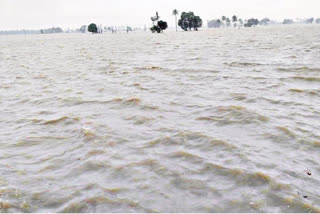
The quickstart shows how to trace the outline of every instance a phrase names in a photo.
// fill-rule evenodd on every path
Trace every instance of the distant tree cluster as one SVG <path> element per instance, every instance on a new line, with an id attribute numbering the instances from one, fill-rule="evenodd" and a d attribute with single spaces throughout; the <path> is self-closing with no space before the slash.
<path id="1" fill-rule="evenodd" d="M 243 19 L 241 18 L 239 18 L 235 15 L 234 14 L 231 18 L 224 16 L 221 17 L 221 19 L 214 19 L 210 21 L 208 21 L 208 27 L 211 28 L 229 27 L 233 26 L 234 28 L 239 27 L 251 27 L 261 24 L 267 25 L 270 21 L 271 20 L 267 18 L 263 19 L 260 23 L 258 19 L 252 18 L 248 20 L 243 21 Z"/>
<path id="2" fill-rule="evenodd" d="M 317 24 L 320 24 L 320 18 L 317 18 L 316 21 Z"/>
<path id="3" fill-rule="evenodd" d="M 214 19 L 208 22 L 208 27 L 211 28 L 219 28 L 223 26 L 223 24 L 221 20 L 219 19 Z"/>
<path id="4" fill-rule="evenodd" d="M 309 18 L 305 20 L 306 24 L 312 24 L 314 22 L 314 18 L 312 17 L 313 18 Z"/>
<path id="5" fill-rule="evenodd" d="M 15 35 L 30 34 L 38 34 L 41 32 L 38 30 L 11 30 L 7 31 L 0 31 L 0 35 Z"/>
<path id="6" fill-rule="evenodd" d="M 282 23 L 283 24 L 292 24 L 295 22 L 291 19 L 284 19 Z"/>
<path id="7" fill-rule="evenodd" d="M 259 24 L 262 25 L 268 25 L 272 22 L 271 21 L 270 19 L 266 17 L 267 18 L 265 18 L 261 20 L 260 20 Z"/>
<path id="8" fill-rule="evenodd" d="M 164 20 L 160 20 L 159 21 L 160 17 L 159 15 L 157 11 L 156 14 L 156 15 L 152 17 L 151 18 L 152 23 L 153 21 L 153 25 L 150 29 L 152 33 L 161 33 L 168 28 L 168 26 L 167 22 L 163 21 Z"/>
<path id="9" fill-rule="evenodd" d="M 259 24 L 259 20 L 254 18 L 250 18 L 252 19 L 248 19 L 247 22 L 243 25 L 246 27 L 251 27 L 255 26 Z"/>
<path id="10" fill-rule="evenodd" d="M 203 22 L 202 20 L 199 16 L 195 16 L 194 12 L 182 12 L 181 14 L 181 18 L 179 19 L 178 24 L 182 29 L 186 31 L 190 30 L 190 32 L 193 28 L 193 30 L 198 31 L 198 29 L 202 27 Z"/>
<path id="11" fill-rule="evenodd" d="M 40 32 L 42 34 L 47 34 L 58 33 L 62 33 L 63 32 L 62 28 L 58 27 L 51 27 L 53 28 L 45 29 L 41 29 Z"/>

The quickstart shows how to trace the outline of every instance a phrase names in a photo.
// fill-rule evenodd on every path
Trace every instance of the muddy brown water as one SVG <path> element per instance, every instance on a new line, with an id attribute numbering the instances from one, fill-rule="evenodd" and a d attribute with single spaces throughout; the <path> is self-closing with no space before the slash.
<path id="1" fill-rule="evenodd" d="M 198 32 L 169 32 L 159 35 L 145 33 L 89 35 L 77 34 L 10 36 L 0 36 L 0 212 L 319 212 L 320 206 L 320 25 L 297 25 L 238 29 L 205 30 Z"/>

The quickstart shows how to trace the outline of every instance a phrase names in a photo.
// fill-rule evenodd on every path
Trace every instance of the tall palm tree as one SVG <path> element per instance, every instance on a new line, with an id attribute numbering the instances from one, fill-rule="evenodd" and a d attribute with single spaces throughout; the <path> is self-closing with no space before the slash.
<path id="1" fill-rule="evenodd" d="M 227 18 L 225 17 L 227 16 L 222 16 L 222 20 L 225 28 L 225 22 Z"/>
<path id="2" fill-rule="evenodd" d="M 176 31 L 178 31 L 178 28 L 177 25 L 178 27 L 177 22 L 177 15 L 179 15 L 179 11 L 176 9 L 174 9 L 173 12 L 173 14 L 175 17 Z"/>
<path id="3" fill-rule="evenodd" d="M 231 21 L 229 17 L 226 19 L 227 25 L 227 27 L 231 27 L 230 26 Z"/>
<path id="4" fill-rule="evenodd" d="M 236 23 L 238 20 L 238 18 L 235 14 L 232 18 L 232 22 L 234 23 L 234 27 L 236 27 Z"/>

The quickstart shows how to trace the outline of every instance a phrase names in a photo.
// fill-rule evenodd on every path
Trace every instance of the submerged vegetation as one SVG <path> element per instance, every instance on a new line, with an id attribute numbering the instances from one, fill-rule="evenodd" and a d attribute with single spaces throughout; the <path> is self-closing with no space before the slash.
<path id="1" fill-rule="evenodd" d="M 295 19 L 291 19 L 287 18 L 281 21 L 276 21 L 271 19 L 267 17 L 260 20 L 256 18 L 244 19 L 241 18 L 236 15 L 231 16 L 233 17 L 222 16 L 221 18 L 214 19 L 207 21 L 208 28 L 229 28 L 254 27 L 260 25 L 265 26 L 278 24 L 277 25 L 284 24 L 282 25 L 297 24 L 320 24 L 320 18 L 315 18 L 313 17 L 301 19 L 297 18 Z M 66 29 L 64 30 L 60 27 L 54 27 L 46 29 L 36 30 L 16 30 L 0 31 L 0 35 L 31 34 L 43 34 L 66 33 L 85 33 L 89 32 L 94 34 L 99 33 L 108 32 L 117 33 L 119 29 L 119 31 L 130 33 L 129 32 L 138 30 L 147 32 L 147 25 L 144 25 L 144 27 L 140 27 L 120 26 L 121 27 L 113 26 L 106 26 L 102 27 L 102 25 L 97 26 L 94 22 L 89 25 L 83 25 L 77 29 Z M 196 16 L 193 11 L 187 12 L 183 12 L 180 14 L 178 10 L 174 9 L 171 14 L 175 17 L 175 30 L 178 31 L 178 27 L 185 31 L 196 31 L 203 26 L 203 22 L 200 16 Z M 153 33 L 163 33 L 168 27 L 168 23 L 160 19 L 158 12 L 156 12 L 156 15 L 151 17 L 152 25 L 149 29 Z M 179 14 L 180 16 L 179 21 L 178 18 Z"/>
<path id="2" fill-rule="evenodd" d="M 176 31 L 178 31 L 177 15 L 178 16 L 179 15 L 179 11 L 176 9 L 174 9 L 172 14 L 175 16 L 175 23 Z"/>
<path id="3" fill-rule="evenodd" d="M 181 17 L 178 23 L 178 24 L 182 29 L 186 31 L 190 30 L 191 31 L 192 29 L 196 31 L 198 31 L 198 29 L 202 27 L 202 20 L 199 16 L 195 16 L 194 12 L 182 12 L 181 15 Z"/>
<path id="4" fill-rule="evenodd" d="M 88 27 L 88 32 L 95 33 L 99 32 L 98 31 L 97 25 L 93 23 L 91 23 Z"/>
<path id="5" fill-rule="evenodd" d="M 152 33 L 161 33 L 168 28 L 168 26 L 167 22 L 163 21 L 164 20 L 160 20 L 159 21 L 160 17 L 158 13 L 157 11 L 156 14 L 156 15 L 152 17 L 151 16 L 151 20 L 153 24 L 153 25 L 150 29 Z"/>
<path id="6" fill-rule="evenodd" d="M 42 34 L 47 34 L 58 33 L 62 33 L 63 32 L 62 28 L 58 27 L 51 27 L 53 28 L 45 29 L 41 29 L 40 32 Z"/>
<path id="7" fill-rule="evenodd" d="M 320 24 L 320 18 L 316 19 L 312 18 L 314 17 L 303 19 L 295 19 L 297 20 L 289 19 L 284 19 L 283 21 L 279 22 L 272 20 L 271 19 L 267 17 L 260 20 L 259 20 L 255 18 L 251 18 L 243 21 L 243 19 L 239 18 L 235 15 L 231 19 L 225 16 L 222 16 L 221 19 L 214 19 L 207 22 L 209 28 L 219 28 L 224 27 L 224 28 L 233 26 L 234 27 L 254 27 L 258 25 L 263 25 L 265 26 L 273 24 L 314 24 L 312 23 Z M 231 20 L 233 24 L 232 26 L 231 24 Z"/>

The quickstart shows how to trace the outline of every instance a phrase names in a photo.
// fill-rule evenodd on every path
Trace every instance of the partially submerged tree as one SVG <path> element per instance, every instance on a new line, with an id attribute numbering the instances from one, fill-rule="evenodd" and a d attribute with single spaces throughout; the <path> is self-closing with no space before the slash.
<path id="1" fill-rule="evenodd" d="M 234 27 L 238 26 L 237 25 L 236 22 L 237 24 L 238 18 L 235 14 L 232 18 L 232 22 L 234 23 Z"/>
<path id="2" fill-rule="evenodd" d="M 181 14 L 181 18 L 179 20 L 178 24 L 182 29 L 186 31 L 194 29 L 196 32 L 198 29 L 198 28 L 202 27 L 202 20 L 199 16 L 195 16 L 193 12 L 182 12 Z"/>
<path id="3" fill-rule="evenodd" d="M 252 18 L 248 20 L 247 21 L 244 25 L 246 27 L 251 27 L 255 26 L 259 24 L 259 20 L 257 19 Z"/>
<path id="4" fill-rule="evenodd" d="M 221 20 L 219 19 L 215 19 L 208 22 L 208 27 L 211 28 L 220 28 L 223 24 Z"/>
<path id="5" fill-rule="evenodd" d="M 314 22 L 314 18 L 313 17 L 311 18 L 306 19 L 306 24 L 312 24 Z"/>
<path id="6" fill-rule="evenodd" d="M 179 11 L 176 9 L 173 10 L 173 14 L 175 17 L 176 32 L 177 30 L 178 32 L 178 26 L 177 19 L 177 15 L 179 15 Z"/>
<path id="7" fill-rule="evenodd" d="M 227 18 L 225 17 L 227 16 L 222 16 L 221 19 L 224 25 L 225 28 L 226 24 L 225 22 Z"/>
<path id="8" fill-rule="evenodd" d="M 244 23 L 243 19 L 240 18 L 239 21 L 241 27 L 242 27 Z"/>
<path id="9" fill-rule="evenodd" d="M 62 28 L 58 27 L 51 27 L 53 28 L 45 29 L 41 29 L 40 32 L 42 34 L 46 34 L 59 33 L 63 33 L 63 32 Z"/>
<path id="10" fill-rule="evenodd" d="M 295 22 L 291 19 L 284 19 L 282 23 L 285 24 L 292 24 Z"/>
<path id="11" fill-rule="evenodd" d="M 87 29 L 87 27 L 88 26 L 84 25 L 80 28 L 80 32 L 83 33 L 85 33 Z"/>
<path id="12" fill-rule="evenodd" d="M 262 19 L 259 23 L 261 25 L 269 25 L 271 21 L 270 19 L 266 17 L 267 18 Z"/>
<path id="13" fill-rule="evenodd" d="M 230 27 L 231 22 L 230 18 L 228 18 L 226 19 L 227 27 Z"/>
<path id="14" fill-rule="evenodd" d="M 88 31 L 92 33 L 97 33 L 98 31 L 97 25 L 93 23 L 91 23 L 88 27 Z"/>
<path id="15" fill-rule="evenodd" d="M 151 18 L 151 19 L 153 23 L 153 26 L 149 29 L 153 32 L 152 33 L 158 32 L 156 33 L 162 33 L 166 28 L 167 30 L 168 26 L 167 22 L 163 21 L 164 20 L 159 20 L 160 18 L 159 14 L 157 13 L 159 12 L 156 12 L 156 16 L 152 17 Z M 156 21 L 156 25 L 155 23 Z"/>

